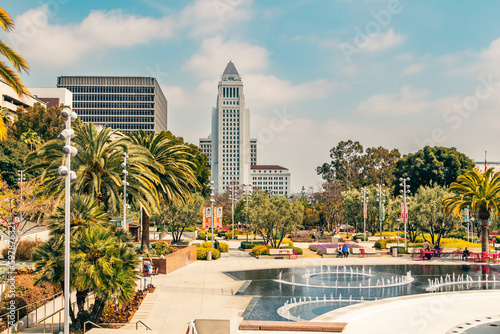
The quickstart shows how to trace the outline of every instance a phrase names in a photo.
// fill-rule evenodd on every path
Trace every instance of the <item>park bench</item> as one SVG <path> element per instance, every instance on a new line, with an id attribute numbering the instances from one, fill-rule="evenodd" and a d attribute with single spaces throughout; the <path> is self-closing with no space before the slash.
<path id="1" fill-rule="evenodd" d="M 352 254 L 357 255 L 361 256 L 359 257 L 364 257 L 368 255 L 374 255 L 376 254 L 376 250 L 373 248 L 352 248 Z"/>
<path id="2" fill-rule="evenodd" d="M 277 256 L 281 258 L 287 257 L 289 259 L 297 259 L 297 251 L 292 249 L 275 249 L 271 248 L 270 250 L 269 248 L 269 255 L 273 256 Z"/>

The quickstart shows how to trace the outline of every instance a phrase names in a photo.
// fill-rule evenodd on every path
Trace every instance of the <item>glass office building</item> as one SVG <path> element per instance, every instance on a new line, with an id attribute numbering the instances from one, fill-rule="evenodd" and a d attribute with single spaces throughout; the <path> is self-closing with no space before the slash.
<path id="1" fill-rule="evenodd" d="M 148 133 L 159 132 L 167 129 L 167 101 L 156 79 L 149 77 L 117 77 L 95 76 L 60 76 L 56 87 L 65 88 L 73 93 L 73 108 L 84 123 L 92 123 L 128 132 L 143 130 Z"/>

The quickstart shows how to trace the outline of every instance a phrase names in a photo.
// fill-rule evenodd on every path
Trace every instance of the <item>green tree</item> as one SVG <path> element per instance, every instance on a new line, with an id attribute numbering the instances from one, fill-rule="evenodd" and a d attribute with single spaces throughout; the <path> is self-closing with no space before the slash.
<path id="1" fill-rule="evenodd" d="M 31 151 L 32 151 L 41 143 L 41 139 L 39 135 L 31 129 L 21 134 L 20 139 L 22 141 L 26 144 L 29 145 Z"/>
<path id="2" fill-rule="evenodd" d="M 396 149 L 390 150 L 380 146 L 378 147 L 373 147 L 367 148 L 361 162 L 362 166 L 363 185 L 373 185 L 380 184 L 391 185 L 394 180 L 394 172 L 397 162 L 401 156 L 400 152 Z"/>
<path id="3" fill-rule="evenodd" d="M 406 155 L 397 162 L 394 175 L 396 179 L 393 181 L 394 189 L 394 196 L 399 195 L 401 187 L 399 179 L 402 177 L 410 177 L 409 183 L 410 189 L 414 191 L 422 186 L 438 185 L 439 186 L 448 187 L 457 177 L 474 168 L 474 162 L 463 153 L 458 152 L 456 148 L 436 147 L 427 146 L 417 152 Z"/>
<path id="4" fill-rule="evenodd" d="M 57 138 L 65 126 L 64 124 L 64 120 L 61 115 L 61 107 L 54 107 L 47 110 L 44 106 L 37 102 L 32 107 L 24 108 L 18 108 L 16 118 L 12 125 L 12 134 L 17 139 L 21 139 L 22 134 L 30 131 L 30 130 L 38 134 L 42 142 L 48 141 Z M 81 122 L 77 121 L 75 124 Z"/>
<path id="5" fill-rule="evenodd" d="M 338 180 L 344 188 L 351 189 L 359 186 L 361 161 L 362 161 L 363 147 L 358 141 L 354 142 L 351 140 L 338 142 L 338 145 L 330 150 L 331 163 L 326 163 L 316 168 L 317 174 L 322 176 L 324 180 L 329 181 Z"/>
<path id="6" fill-rule="evenodd" d="M 442 201 L 446 198 L 448 194 L 445 188 L 440 186 L 421 186 L 413 197 L 411 206 L 413 219 L 416 228 L 423 232 L 427 232 L 430 236 L 430 240 L 427 240 L 425 233 L 422 233 L 423 237 L 433 245 L 440 244 L 441 238 L 446 236 L 446 235 L 460 226 L 461 219 L 455 217 L 442 209 Z"/>
<path id="7" fill-rule="evenodd" d="M 499 211 L 500 199 L 500 173 L 495 173 L 493 168 L 489 168 L 483 173 L 473 169 L 458 177 L 456 181 L 452 183 L 448 190 L 452 195 L 444 199 L 442 203 L 446 212 L 451 212 L 454 216 L 458 216 L 464 208 L 469 208 L 473 211 L 477 211 L 482 226 L 481 234 L 482 252 L 489 252 L 489 219 L 493 212 L 495 214 Z"/>
<path id="8" fill-rule="evenodd" d="M 343 216 L 342 197 L 343 188 L 338 180 L 334 180 L 332 181 L 328 181 L 323 183 L 321 191 L 318 192 L 313 195 L 316 204 L 323 216 L 326 222 L 326 228 L 331 231 L 335 228 L 334 227 L 338 228 L 342 221 Z"/>
<path id="9" fill-rule="evenodd" d="M 148 135 L 144 131 L 140 131 L 139 133 L 128 133 L 128 140 L 133 144 L 145 148 L 152 157 L 154 162 L 151 166 L 151 171 L 158 181 L 154 188 L 164 203 L 169 204 L 173 202 L 184 203 L 191 198 L 191 191 L 200 187 L 193 171 L 194 163 L 188 159 L 192 156 L 188 148 L 184 145 L 173 145 L 165 132 Z M 142 231 L 141 252 L 149 252 L 149 231 L 151 211 L 144 210 L 142 218 Z"/>
<path id="10" fill-rule="evenodd" d="M 0 171 L 1 179 L 7 183 L 9 188 L 18 188 L 18 170 L 24 170 L 31 164 L 26 164 L 24 161 L 25 157 L 30 153 L 29 149 L 26 144 L 10 137 L 4 141 L 0 141 Z M 39 172 L 30 172 L 24 174 L 26 179 L 31 179 L 39 175 Z"/>
<path id="11" fill-rule="evenodd" d="M 20 96 L 26 95 L 29 93 L 16 72 L 11 69 L 8 65 L 3 62 L 0 62 L 0 75 L 9 86 L 13 88 L 16 93 Z M 25 72 L 26 74 L 29 70 L 29 66 L 25 59 L 12 49 L 2 40 L 0 40 L 0 53 L 11 63 L 15 70 L 19 73 Z M 14 22 L 9 14 L 4 9 L 0 7 L 0 26 L 4 31 L 9 32 L 14 29 Z"/>
<path id="12" fill-rule="evenodd" d="M 150 169 L 157 167 L 150 153 L 141 146 L 132 144 L 126 137 L 120 136 L 119 131 L 105 128 L 98 132 L 93 123 L 82 125 L 77 123 L 74 128 L 76 134 L 71 143 L 78 149 L 78 154 L 71 159 L 72 169 L 77 173 L 77 179 L 73 185 L 75 193 L 90 194 L 96 198 L 99 207 L 113 214 L 121 211 L 122 173 L 123 152 L 127 152 L 129 156 L 128 162 L 129 166 L 127 180 L 129 184 L 127 191 L 128 195 L 141 204 L 146 214 L 158 211 L 158 197 L 155 186 L 159 179 Z M 38 170 L 42 172 L 41 176 L 45 192 L 57 196 L 58 200 L 62 200 L 64 193 L 64 180 L 57 172 L 58 167 L 64 164 L 64 156 L 62 149 L 64 142 L 58 138 L 45 143 L 36 151 L 29 154 L 26 158 L 27 163 L 38 161 L 27 170 L 30 171 Z"/>
<path id="13" fill-rule="evenodd" d="M 274 248 L 279 248 L 283 238 L 288 233 L 296 229 L 297 225 L 301 224 L 303 220 L 304 209 L 301 203 L 297 202 L 291 203 L 286 197 L 274 195 L 270 198 L 266 192 L 258 192 L 249 197 L 249 221 L 250 229 L 261 235 L 265 243 Z"/>
<path id="14" fill-rule="evenodd" d="M 210 188 L 209 184 L 210 180 L 210 168 L 208 164 L 208 157 L 201 153 L 201 149 L 197 146 L 193 144 L 184 141 L 183 137 L 178 137 L 174 135 L 169 131 L 165 131 L 165 135 L 170 141 L 170 145 L 184 145 L 186 150 L 189 154 L 185 158 L 193 163 L 192 169 L 197 180 L 199 185 L 197 185 L 190 190 L 193 192 L 201 192 L 202 196 L 206 197 L 210 196 Z"/>
<path id="15" fill-rule="evenodd" d="M 185 228 L 194 225 L 202 221 L 202 209 L 205 199 L 199 194 L 194 194 L 192 200 L 182 204 L 174 201 L 171 204 L 161 203 L 161 210 L 160 214 L 153 216 L 152 219 L 157 223 L 166 226 L 170 232 L 171 231 L 174 243 L 180 241 Z"/>

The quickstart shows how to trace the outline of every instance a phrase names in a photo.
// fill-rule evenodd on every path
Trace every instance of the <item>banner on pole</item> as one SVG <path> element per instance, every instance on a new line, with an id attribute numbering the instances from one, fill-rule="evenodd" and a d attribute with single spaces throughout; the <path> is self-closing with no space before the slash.
<path id="1" fill-rule="evenodd" d="M 202 216 L 202 224 L 204 229 L 208 229 L 211 228 L 212 220 L 212 212 L 211 207 L 203 207 Z M 222 207 L 214 207 L 214 209 L 215 213 L 213 222 L 214 226 L 213 225 L 214 229 L 218 229 L 222 227 L 222 218 L 223 216 Z"/>
<path id="2" fill-rule="evenodd" d="M 363 218 L 366 219 L 367 219 L 367 202 L 363 202 Z"/>

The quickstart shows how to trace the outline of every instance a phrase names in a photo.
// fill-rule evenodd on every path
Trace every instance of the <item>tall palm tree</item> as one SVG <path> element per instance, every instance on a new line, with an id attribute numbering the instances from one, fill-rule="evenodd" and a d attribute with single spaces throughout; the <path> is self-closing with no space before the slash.
<path id="1" fill-rule="evenodd" d="M 456 216 L 465 208 L 469 208 L 473 211 L 477 211 L 481 222 L 481 235 L 482 251 L 486 253 L 489 249 L 488 243 L 489 241 L 489 221 L 492 211 L 498 212 L 500 204 L 500 173 L 494 173 L 493 168 L 489 168 L 483 174 L 476 170 L 472 170 L 458 177 L 456 182 L 453 182 L 448 190 L 452 195 L 442 201 L 445 211 L 450 212 Z"/>
<path id="2" fill-rule="evenodd" d="M 150 165 L 155 164 L 152 155 L 142 147 L 133 144 L 116 130 L 105 128 L 98 131 L 93 123 L 83 125 L 75 124 L 75 136 L 71 142 L 78 150 L 78 154 L 71 159 L 72 169 L 77 173 L 77 179 L 73 186 L 75 192 L 91 194 L 96 198 L 98 206 L 107 211 L 114 213 L 120 212 L 122 181 L 121 182 L 122 172 L 123 152 L 127 152 L 129 156 L 128 193 L 132 196 L 150 213 L 158 208 L 158 195 L 154 184 L 160 180 L 151 170 Z M 64 179 L 59 176 L 57 168 L 64 163 L 64 156 L 62 149 L 64 142 L 58 138 L 47 142 L 36 151 L 27 155 L 26 162 L 36 162 L 29 170 L 42 169 L 42 180 L 47 193 L 56 195 L 60 201 L 64 195 Z"/>
<path id="3" fill-rule="evenodd" d="M 152 156 L 155 163 L 151 165 L 153 171 L 159 180 L 156 185 L 156 189 L 161 199 L 168 204 L 174 201 L 184 203 L 191 198 L 191 190 L 200 186 L 193 171 L 194 164 L 186 158 L 191 156 L 188 146 L 176 144 L 169 140 L 165 133 L 146 134 L 142 129 L 140 132 L 127 134 L 128 138 L 133 144 L 141 146 L 147 149 Z M 143 210 L 142 221 L 142 231 L 141 252 L 149 252 L 149 237 L 150 213 Z"/>

